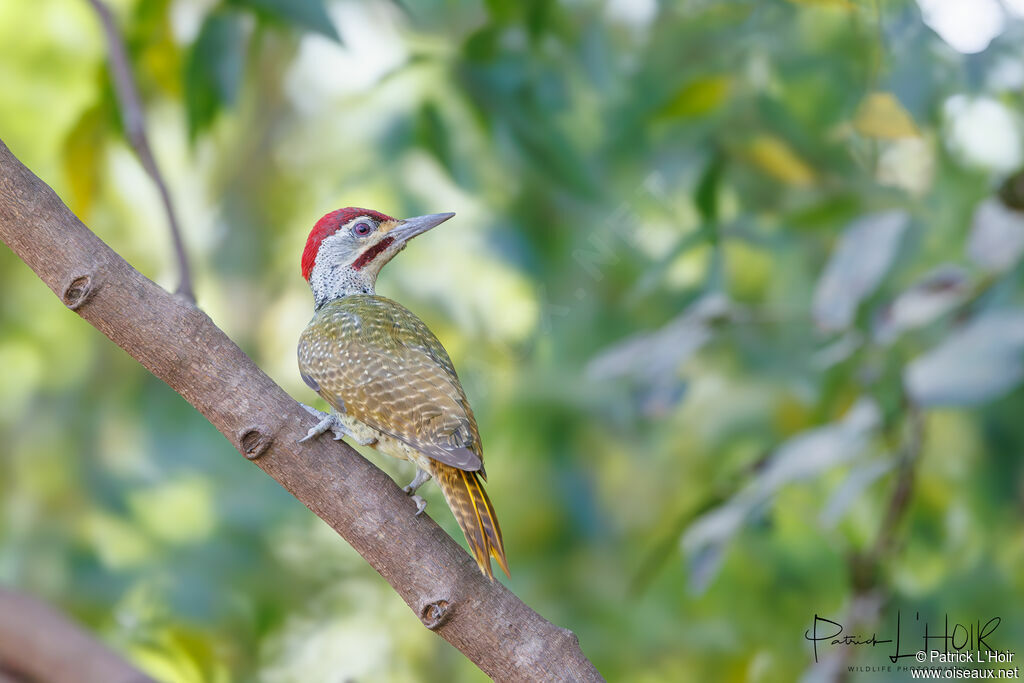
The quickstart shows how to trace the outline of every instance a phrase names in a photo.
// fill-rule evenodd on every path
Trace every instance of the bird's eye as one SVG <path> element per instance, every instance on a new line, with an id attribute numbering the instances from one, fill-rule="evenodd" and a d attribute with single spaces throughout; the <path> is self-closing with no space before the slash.
<path id="1" fill-rule="evenodd" d="M 369 234 L 373 231 L 373 226 L 369 223 L 365 221 L 361 221 L 355 224 L 354 224 L 352 229 L 354 233 L 359 236 L 364 236 Z"/>

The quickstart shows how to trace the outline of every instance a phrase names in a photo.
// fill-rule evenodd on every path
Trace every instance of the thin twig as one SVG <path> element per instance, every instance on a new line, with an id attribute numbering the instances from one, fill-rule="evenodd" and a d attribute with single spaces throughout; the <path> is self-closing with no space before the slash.
<path id="1" fill-rule="evenodd" d="M 126 48 L 111 12 L 103 0 L 88 0 L 100 18 L 109 48 L 111 71 L 122 120 L 126 134 L 143 167 L 158 189 L 166 213 L 179 271 L 179 283 L 176 293 L 195 303 L 195 296 L 191 276 L 191 272 L 180 228 L 169 191 L 151 149 L 146 132 L 144 109 L 135 82 Z"/>
<path id="2" fill-rule="evenodd" d="M 907 402 L 907 420 L 904 444 L 901 450 L 897 480 L 888 504 L 885 516 L 870 554 L 872 561 L 877 564 L 888 553 L 893 549 L 897 536 L 898 529 L 909 507 L 912 497 L 916 476 L 916 467 L 922 449 L 924 436 L 924 418 L 920 409 L 915 403 Z"/>
<path id="3" fill-rule="evenodd" d="M 908 399 L 905 404 L 906 423 L 900 450 L 897 477 L 875 540 L 867 552 L 852 554 L 849 560 L 849 569 L 853 588 L 849 611 L 843 621 L 851 633 L 877 620 L 889 593 L 880 580 L 883 561 L 897 550 L 898 531 L 909 509 L 913 494 L 918 464 L 924 443 L 924 416 L 919 406 Z M 854 648 L 847 647 L 837 650 L 831 671 L 835 683 L 841 683 L 850 679 L 849 664 L 854 655 Z"/>

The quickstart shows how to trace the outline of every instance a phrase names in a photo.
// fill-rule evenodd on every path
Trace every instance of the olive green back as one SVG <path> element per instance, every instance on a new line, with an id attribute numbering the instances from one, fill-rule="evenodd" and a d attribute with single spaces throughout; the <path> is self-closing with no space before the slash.
<path id="1" fill-rule="evenodd" d="M 334 407 L 380 431 L 399 439 L 418 451 L 438 461 L 465 470 L 482 470 L 482 451 L 476 422 L 452 363 L 441 343 L 422 320 L 395 301 L 376 295 L 351 295 L 327 303 L 318 310 L 300 338 L 298 349 L 299 367 L 304 380 Z"/>

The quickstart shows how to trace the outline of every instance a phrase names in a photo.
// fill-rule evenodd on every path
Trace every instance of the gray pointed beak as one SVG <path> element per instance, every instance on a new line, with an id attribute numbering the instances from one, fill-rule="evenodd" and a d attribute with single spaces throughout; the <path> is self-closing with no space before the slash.
<path id="1" fill-rule="evenodd" d="M 433 228 L 449 219 L 456 214 L 450 212 L 448 213 L 442 213 L 425 215 L 406 219 L 399 222 L 395 227 L 390 230 L 389 234 L 399 241 L 404 242 Z"/>

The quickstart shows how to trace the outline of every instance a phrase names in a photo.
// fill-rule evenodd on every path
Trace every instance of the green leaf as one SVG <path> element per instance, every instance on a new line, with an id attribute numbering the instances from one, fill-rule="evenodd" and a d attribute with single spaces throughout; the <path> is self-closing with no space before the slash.
<path id="1" fill-rule="evenodd" d="M 686 84 L 675 93 L 657 112 L 657 117 L 663 119 L 699 117 L 709 113 L 717 108 L 728 98 L 732 85 L 731 78 L 724 76 L 709 76 L 696 79 Z"/>
<path id="2" fill-rule="evenodd" d="M 194 140 L 198 134 L 209 126 L 223 107 L 234 103 L 243 72 L 244 40 L 240 17 L 232 12 L 217 11 L 210 14 L 206 19 L 188 56 L 185 69 L 185 95 L 188 125 L 190 139 Z"/>
<path id="3" fill-rule="evenodd" d="M 715 154 L 708 164 L 698 183 L 695 193 L 695 203 L 704 221 L 708 223 L 714 223 L 718 217 L 718 195 L 724 163 L 721 155 Z"/>
<path id="4" fill-rule="evenodd" d="M 545 33 L 552 19 L 552 15 L 557 3 L 550 2 L 549 0 L 532 0 L 526 8 L 526 12 L 525 23 L 531 40 L 536 41 L 540 39 Z"/>
<path id="5" fill-rule="evenodd" d="M 514 0 L 485 0 L 485 4 L 489 15 L 494 23 L 507 23 L 514 18 L 519 8 Z"/>
<path id="6" fill-rule="evenodd" d="M 341 39 L 327 13 L 323 0 L 235 0 L 235 4 L 248 7 L 262 14 L 270 16 L 294 27 L 319 33 L 340 43 Z"/>
<path id="7" fill-rule="evenodd" d="M 799 230 L 815 230 L 848 222 L 863 211 L 860 197 L 853 193 L 844 193 L 822 198 L 808 205 L 799 207 L 784 217 L 783 221 L 789 228 Z"/>
<path id="8" fill-rule="evenodd" d="M 486 25 L 469 35 L 463 45 L 462 49 L 466 59 L 471 62 L 489 62 L 494 60 L 499 52 L 500 31 L 496 26 Z"/>
<path id="9" fill-rule="evenodd" d="M 451 138 L 437 106 L 432 102 L 426 102 L 420 109 L 417 118 L 416 134 L 419 144 L 432 154 L 451 176 L 455 177 L 455 159 L 452 150 Z"/>

